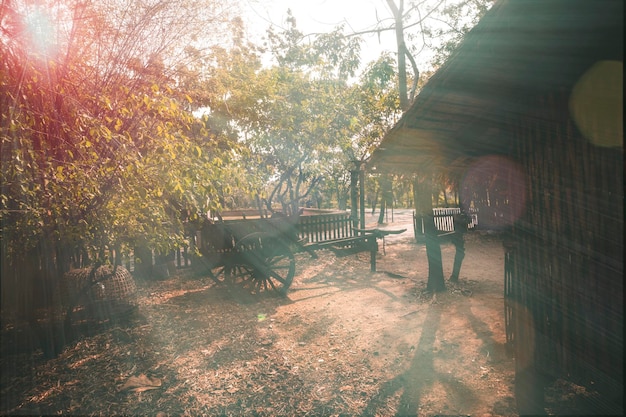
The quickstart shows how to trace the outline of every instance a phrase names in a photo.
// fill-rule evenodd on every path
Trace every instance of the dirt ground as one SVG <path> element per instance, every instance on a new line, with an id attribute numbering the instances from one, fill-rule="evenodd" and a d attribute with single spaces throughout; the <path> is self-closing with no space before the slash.
<path id="1" fill-rule="evenodd" d="M 66 348 L 58 358 L 45 361 L 38 352 L 2 355 L 2 414 L 268 415 L 420 415 L 515 416 L 513 359 L 505 353 L 505 329 L 503 313 L 503 247 L 497 236 L 476 232 L 467 234 L 466 255 L 458 285 L 447 284 L 449 290 L 434 297 L 426 294 L 427 264 L 424 246 L 414 242 L 410 211 L 397 211 L 386 227 L 410 229 L 404 234 L 387 237 L 379 249 L 377 273 L 369 272 L 369 253 L 337 257 L 331 251 L 318 251 L 319 259 L 298 253 L 296 276 L 286 299 L 271 295 L 251 295 L 242 291 L 215 286 L 210 279 L 194 277 L 186 270 L 166 280 L 138 282 L 141 300 L 138 315 L 128 322 L 97 328 Z M 444 274 L 450 275 L 454 254 L 454 246 L 442 243 Z"/>

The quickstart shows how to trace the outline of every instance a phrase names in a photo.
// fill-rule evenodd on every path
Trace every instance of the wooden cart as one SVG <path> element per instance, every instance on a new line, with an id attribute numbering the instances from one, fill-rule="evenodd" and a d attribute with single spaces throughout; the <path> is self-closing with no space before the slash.
<path id="1" fill-rule="evenodd" d="M 196 235 L 196 243 L 199 254 L 192 262 L 197 270 L 207 274 L 217 283 L 237 283 L 256 293 L 272 290 L 284 295 L 292 282 L 295 272 L 294 246 L 297 242 L 293 221 L 288 217 L 266 219 L 227 220 L 218 222 L 204 221 Z"/>
<path id="2" fill-rule="evenodd" d="M 273 291 L 285 296 L 293 280 L 295 273 L 295 260 L 294 253 L 305 251 L 315 258 L 315 251 L 321 249 L 341 250 L 353 253 L 364 251 L 370 252 L 370 264 L 372 272 L 376 270 L 377 239 L 389 234 L 401 233 L 406 230 L 385 231 L 377 229 L 363 230 L 350 227 L 346 229 L 343 223 L 350 223 L 349 217 L 336 217 L 334 226 L 348 231 L 349 234 L 333 235 L 326 240 L 311 242 L 303 232 L 298 217 L 281 217 L 271 218 L 227 220 L 217 222 L 205 221 L 196 233 L 196 245 L 200 255 L 192 263 L 199 272 L 205 273 L 217 283 L 238 284 L 255 293 Z"/>

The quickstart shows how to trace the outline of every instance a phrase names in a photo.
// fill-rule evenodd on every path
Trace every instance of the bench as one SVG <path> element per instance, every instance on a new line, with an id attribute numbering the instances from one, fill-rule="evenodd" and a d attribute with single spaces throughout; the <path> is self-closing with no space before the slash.
<path id="1" fill-rule="evenodd" d="M 354 222 L 348 213 L 342 212 L 307 216 L 301 214 L 297 228 L 300 247 L 316 258 L 314 251 L 320 249 L 330 249 L 339 257 L 366 251 L 370 253 L 370 268 L 371 272 L 376 272 L 376 254 L 378 250 L 377 240 L 387 235 L 403 233 L 407 229 L 397 230 L 361 229 L 354 227 Z"/>

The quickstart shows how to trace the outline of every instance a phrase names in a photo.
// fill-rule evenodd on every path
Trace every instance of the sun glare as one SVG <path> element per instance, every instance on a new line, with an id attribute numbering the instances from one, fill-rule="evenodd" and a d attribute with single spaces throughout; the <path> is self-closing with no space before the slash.
<path id="1" fill-rule="evenodd" d="M 41 58 L 51 58 L 57 53 L 57 42 L 56 29 L 50 16 L 46 11 L 39 7 L 26 11 L 23 18 L 24 31 L 28 42 L 29 52 Z"/>

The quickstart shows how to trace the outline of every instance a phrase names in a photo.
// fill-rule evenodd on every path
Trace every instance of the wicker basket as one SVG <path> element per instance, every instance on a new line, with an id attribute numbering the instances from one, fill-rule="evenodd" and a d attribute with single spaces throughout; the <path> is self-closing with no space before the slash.
<path id="1" fill-rule="evenodd" d="M 71 302 L 76 307 L 83 307 L 93 318 L 104 320 L 127 314 L 134 310 L 137 306 L 137 286 L 132 276 L 127 269 L 118 265 L 113 274 L 113 267 L 109 265 L 103 265 L 96 270 L 93 278 L 95 282 L 90 281 L 91 268 L 87 268 L 72 270 L 65 274 L 61 287 L 64 303 L 69 306 Z"/>

